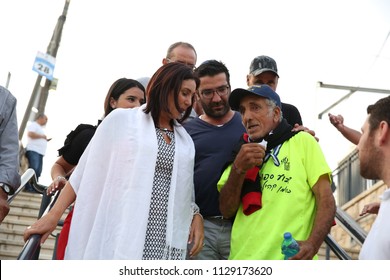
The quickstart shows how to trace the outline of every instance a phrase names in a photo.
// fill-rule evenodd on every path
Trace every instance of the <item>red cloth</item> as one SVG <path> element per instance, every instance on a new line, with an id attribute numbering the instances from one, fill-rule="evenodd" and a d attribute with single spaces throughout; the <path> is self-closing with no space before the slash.
<path id="1" fill-rule="evenodd" d="M 242 197 L 243 208 L 243 212 L 245 215 L 249 215 L 258 210 L 262 208 L 261 199 L 262 195 L 261 192 L 252 192 L 248 193 Z"/>
<path id="2" fill-rule="evenodd" d="M 243 206 L 243 212 L 245 215 L 249 215 L 258 210 L 262 208 L 262 195 L 260 191 L 260 187 L 259 174 L 260 167 L 256 166 L 247 171 L 245 177 L 241 194 L 241 199 Z M 245 143 L 249 143 L 249 138 L 248 134 L 244 133 L 242 139 Z"/>
<path id="3" fill-rule="evenodd" d="M 57 242 L 56 257 L 57 260 L 63 260 L 64 258 L 65 251 L 68 241 L 69 232 L 74 208 L 72 208 L 70 212 L 68 214 L 64 221 L 63 227 L 62 228 Z"/>
<path id="4" fill-rule="evenodd" d="M 260 168 L 256 166 L 247 171 L 245 177 L 241 194 L 241 199 L 243 206 L 243 212 L 245 215 L 249 215 L 258 210 L 262 208 L 262 195 L 260 190 L 259 172 Z"/>

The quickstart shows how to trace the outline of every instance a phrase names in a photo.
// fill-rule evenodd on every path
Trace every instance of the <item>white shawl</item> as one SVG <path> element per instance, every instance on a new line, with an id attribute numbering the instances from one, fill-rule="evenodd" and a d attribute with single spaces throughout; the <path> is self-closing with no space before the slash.
<path id="1" fill-rule="evenodd" d="M 69 236 L 65 259 L 142 259 L 155 168 L 158 148 L 155 126 L 152 118 L 149 114 L 145 114 L 142 107 L 133 109 L 117 109 L 110 113 L 99 126 L 95 134 L 80 160 L 70 179 L 71 184 L 77 196 Z M 175 135 L 175 152 L 168 207 L 167 234 L 167 246 L 177 248 L 186 251 L 194 203 L 193 173 L 195 148 L 191 138 L 180 124 L 175 123 L 174 131 Z"/>

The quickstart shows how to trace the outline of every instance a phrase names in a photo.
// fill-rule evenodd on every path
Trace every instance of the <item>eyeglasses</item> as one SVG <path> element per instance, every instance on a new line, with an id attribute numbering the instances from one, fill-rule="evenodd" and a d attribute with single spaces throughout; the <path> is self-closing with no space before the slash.
<path id="1" fill-rule="evenodd" d="M 167 63 L 175 62 L 180 63 L 186 65 L 192 69 L 193 70 L 195 70 L 196 66 L 194 64 L 190 64 L 184 61 L 178 61 L 180 60 L 175 61 L 171 59 L 167 58 L 165 59 L 169 62 Z"/>
<path id="2" fill-rule="evenodd" d="M 229 86 L 228 85 L 224 85 L 214 89 L 206 89 L 202 91 L 201 92 L 202 96 L 206 99 L 211 99 L 214 97 L 214 93 L 216 93 L 221 97 L 226 96 L 228 93 Z"/>

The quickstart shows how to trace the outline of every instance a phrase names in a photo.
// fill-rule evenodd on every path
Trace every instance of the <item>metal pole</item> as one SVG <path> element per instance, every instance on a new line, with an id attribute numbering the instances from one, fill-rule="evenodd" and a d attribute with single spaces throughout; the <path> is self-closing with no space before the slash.
<path id="1" fill-rule="evenodd" d="M 8 72 L 7 79 L 5 87 L 5 88 L 9 89 L 8 88 L 10 82 L 11 74 L 12 73 Z"/>
<path id="2" fill-rule="evenodd" d="M 25 114 L 20 126 L 19 131 L 19 140 L 21 140 L 23 136 L 26 126 L 27 122 L 30 117 L 32 112 L 32 108 L 38 97 L 39 98 L 38 107 L 38 114 L 44 113 L 49 90 L 51 83 L 51 81 L 47 79 L 43 88 L 40 84 L 43 76 L 38 75 L 33 91 L 31 95 L 30 100 L 26 109 Z M 71 0 L 66 0 L 64 8 L 62 14 L 59 18 L 55 28 L 50 42 L 47 49 L 47 53 L 54 57 L 56 56 L 59 47 L 59 43 L 61 39 L 62 31 L 65 21 L 70 1 Z"/>
<path id="3" fill-rule="evenodd" d="M 325 84 L 321 82 L 318 82 L 318 86 L 321 88 L 326 88 L 344 90 L 349 90 L 350 92 L 346 95 L 318 114 L 318 119 L 321 119 L 323 114 L 325 113 L 343 101 L 348 98 L 354 93 L 357 91 L 368 92 L 375 93 L 379 93 L 390 94 L 390 90 L 381 89 L 373 88 L 353 87 L 349 86 L 334 85 L 330 84 Z"/>
<path id="4" fill-rule="evenodd" d="M 62 34 L 63 27 L 65 22 L 70 0 L 66 0 L 62 15 L 59 17 L 55 28 L 50 42 L 47 48 L 47 54 L 52 55 L 50 56 L 56 57 L 60 43 Z M 48 93 L 51 85 L 51 81 L 47 79 L 46 80 L 45 84 L 42 88 L 38 105 L 38 114 L 44 113 L 46 104 L 48 97 Z"/>
<path id="5" fill-rule="evenodd" d="M 322 115 L 327 112 L 334 107 L 343 101 L 351 96 L 355 91 L 351 90 L 348 94 L 344 96 L 336 102 L 334 103 L 330 106 L 321 112 L 320 113 L 319 112 L 318 119 L 322 119 Z"/>
<path id="6" fill-rule="evenodd" d="M 19 140 L 22 140 L 25 128 L 26 128 L 27 122 L 29 120 L 31 113 L 32 108 L 39 92 L 39 89 L 42 77 L 41 75 L 38 75 L 36 82 L 29 101 L 27 108 L 20 126 L 19 131 Z"/>
<path id="7" fill-rule="evenodd" d="M 390 90 L 373 88 L 358 87 L 346 86 L 337 85 L 329 84 L 325 84 L 321 82 L 318 82 L 318 86 L 321 88 L 326 88 L 344 90 L 357 91 L 368 92 L 377 93 L 381 93 L 390 94 Z"/>

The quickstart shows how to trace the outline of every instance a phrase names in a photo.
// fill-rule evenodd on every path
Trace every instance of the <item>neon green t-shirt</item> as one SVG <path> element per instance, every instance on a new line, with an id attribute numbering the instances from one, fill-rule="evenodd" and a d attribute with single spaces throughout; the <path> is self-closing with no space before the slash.
<path id="1" fill-rule="evenodd" d="M 332 174 L 320 147 L 311 134 L 301 132 L 283 143 L 279 151 L 273 150 L 276 160 L 272 156 L 264 163 L 260 171 L 260 187 L 262 194 L 262 208 L 247 216 L 243 212 L 241 203 L 235 218 L 232 230 L 230 259 L 239 260 L 259 259 L 264 260 L 282 260 L 281 246 L 284 232 L 291 232 L 295 240 L 306 240 L 309 236 L 313 226 L 316 213 L 316 204 L 314 194 L 311 189 L 322 174 Z M 230 173 L 230 168 L 227 168 L 218 183 L 219 190 L 223 187 Z"/>

